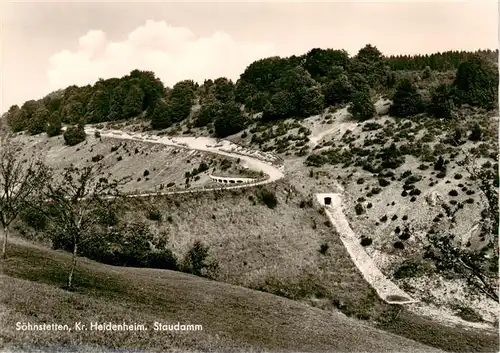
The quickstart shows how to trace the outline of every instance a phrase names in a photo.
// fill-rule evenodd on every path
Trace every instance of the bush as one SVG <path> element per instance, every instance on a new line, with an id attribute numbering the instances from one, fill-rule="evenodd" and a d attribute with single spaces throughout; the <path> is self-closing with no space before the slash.
<path id="1" fill-rule="evenodd" d="M 163 269 L 174 270 L 178 270 L 178 265 L 176 257 L 170 249 L 163 249 L 163 250 L 151 252 L 148 254 L 147 259 L 148 267 L 152 268 Z"/>
<path id="2" fill-rule="evenodd" d="M 96 155 L 91 158 L 92 162 L 98 162 L 104 158 L 104 156 L 102 155 L 98 155 L 100 154 Z"/>
<path id="3" fill-rule="evenodd" d="M 405 248 L 403 243 L 400 241 L 396 241 L 393 245 L 395 249 L 403 249 Z"/>
<path id="4" fill-rule="evenodd" d="M 101 133 L 99 131 L 95 131 L 94 133 L 94 137 L 97 138 L 101 138 Z"/>
<path id="5" fill-rule="evenodd" d="M 372 244 L 373 242 L 373 240 L 369 237 L 362 237 L 360 243 L 363 247 L 368 246 Z"/>
<path id="6" fill-rule="evenodd" d="M 273 209 L 277 206 L 278 202 L 275 193 L 266 189 L 262 189 L 257 195 L 259 200 L 264 204 L 271 209 Z"/>
<path id="7" fill-rule="evenodd" d="M 391 184 L 390 183 L 388 180 L 381 178 L 378 181 L 380 186 L 385 187 Z"/>
<path id="8" fill-rule="evenodd" d="M 458 191 L 453 189 L 454 190 L 450 190 L 448 194 L 450 195 L 448 196 L 452 196 L 454 197 L 458 196 Z"/>
<path id="9" fill-rule="evenodd" d="M 326 243 L 322 244 L 321 244 L 319 252 L 323 255 L 325 255 L 329 248 L 329 245 Z"/>
<path id="10" fill-rule="evenodd" d="M 404 263 L 400 265 L 394 274 L 394 279 L 412 278 L 419 274 L 420 269 L 418 264 L 413 262 L 404 262 Z"/>
<path id="11" fill-rule="evenodd" d="M 471 132 L 469 136 L 469 140 L 472 141 L 481 141 L 482 137 L 482 130 L 479 124 L 475 123 L 473 127 Z"/>
<path id="12" fill-rule="evenodd" d="M 45 229 L 47 224 L 47 218 L 45 214 L 34 208 L 29 207 L 23 212 L 21 217 L 25 224 L 27 225 L 36 231 L 41 231 Z"/>
<path id="13" fill-rule="evenodd" d="M 83 125 L 77 125 L 79 126 L 74 126 L 70 127 L 65 131 L 63 135 L 65 143 L 69 146 L 73 146 L 85 141 L 86 137 L 86 136 Z"/>
<path id="14" fill-rule="evenodd" d="M 148 212 L 148 219 L 155 221 L 161 221 L 162 218 L 161 213 L 157 208 L 150 208 Z"/>
<path id="15" fill-rule="evenodd" d="M 149 175 L 150 174 L 149 170 L 144 170 L 143 175 L 145 177 Z"/>
<path id="16" fill-rule="evenodd" d="M 362 204 L 358 203 L 355 207 L 355 211 L 357 215 L 361 215 L 365 212 L 364 208 Z"/>
<path id="17" fill-rule="evenodd" d="M 471 322 L 482 322 L 483 320 L 482 316 L 473 309 L 468 307 L 460 307 L 458 311 L 458 316 L 462 318 L 463 320 Z"/>

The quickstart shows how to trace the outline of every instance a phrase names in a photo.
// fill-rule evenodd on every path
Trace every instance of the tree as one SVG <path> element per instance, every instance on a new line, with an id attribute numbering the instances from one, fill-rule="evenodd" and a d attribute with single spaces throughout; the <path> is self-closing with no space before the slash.
<path id="1" fill-rule="evenodd" d="M 72 248 L 72 258 L 70 271 L 68 275 L 67 288 L 72 290 L 79 248 L 83 244 L 91 240 L 94 233 L 94 228 L 108 208 L 110 202 L 114 202 L 121 197 L 119 187 L 125 183 L 129 178 L 110 181 L 104 176 L 102 163 L 79 168 L 72 165 L 64 169 L 62 177 L 49 183 L 43 195 L 43 204 L 48 203 L 48 207 L 40 207 L 49 220 L 48 225 L 48 233 L 54 241 L 65 239 L 69 240 Z"/>
<path id="2" fill-rule="evenodd" d="M 262 92 L 258 92 L 247 99 L 245 103 L 245 110 L 250 111 L 255 113 L 262 112 L 269 101 L 269 95 L 266 93 Z"/>
<path id="3" fill-rule="evenodd" d="M 316 87 L 304 88 L 297 90 L 298 96 L 298 100 L 297 104 L 298 115 L 302 117 L 307 117 L 321 113 L 323 111 L 325 103 L 324 101 L 324 97 L 319 87 L 315 86 Z"/>
<path id="4" fill-rule="evenodd" d="M 334 105 L 347 102 L 351 99 L 354 89 L 347 76 L 348 75 L 342 74 L 336 79 L 330 82 L 324 86 L 323 90 L 326 104 L 329 105 Z"/>
<path id="5" fill-rule="evenodd" d="M 147 110 L 150 114 L 154 109 L 157 102 L 165 97 L 165 88 L 161 80 L 155 76 L 155 74 L 151 71 L 133 70 L 130 74 L 130 79 L 136 79 L 141 89 L 144 94 L 142 107 L 141 111 Z"/>
<path id="6" fill-rule="evenodd" d="M 498 96 L 498 70 L 490 63 L 480 57 L 476 56 L 459 65 L 453 85 L 457 88 L 461 102 L 488 109 L 492 109 L 497 106 Z"/>
<path id="7" fill-rule="evenodd" d="M 189 117 L 194 101 L 196 88 L 197 88 L 196 84 L 190 80 L 187 80 L 176 83 L 172 90 L 169 98 L 167 102 L 167 111 L 169 119 L 173 123 L 182 121 Z"/>
<path id="8" fill-rule="evenodd" d="M 350 69 L 352 73 L 355 73 L 363 75 L 368 84 L 372 87 L 382 86 L 386 80 L 386 76 L 388 69 L 386 66 L 386 62 L 384 57 L 377 47 L 368 44 L 360 49 L 355 57 L 351 61 Z"/>
<path id="9" fill-rule="evenodd" d="M 9 126 L 13 132 L 18 132 L 24 130 L 26 127 L 26 123 L 23 118 L 23 114 L 21 108 L 20 109 L 18 105 L 14 105 L 9 108 L 9 109 L 7 113 L 7 122 Z"/>
<path id="10" fill-rule="evenodd" d="M 394 116 L 404 118 L 413 116 L 423 112 L 424 108 L 423 100 L 421 96 L 418 92 L 414 84 L 408 79 L 403 79 L 397 87 L 394 95 L 392 98 L 393 102 L 389 110 L 389 113 Z"/>
<path id="11" fill-rule="evenodd" d="M 87 115 L 89 123 L 97 123 L 102 122 L 106 120 L 109 113 L 109 97 L 106 91 L 101 88 L 97 88 L 94 92 L 87 106 Z"/>
<path id="12" fill-rule="evenodd" d="M 6 250 L 9 232 L 9 226 L 26 207 L 35 196 L 43 187 L 48 175 L 46 167 L 39 161 L 32 160 L 26 164 L 21 160 L 20 145 L 13 143 L 10 137 L 5 137 L 0 142 L 0 224 L 4 233 L 2 249 L 2 257 L 6 258 Z"/>
<path id="13" fill-rule="evenodd" d="M 57 111 L 54 111 L 50 116 L 46 128 L 47 135 L 50 137 L 60 135 L 62 126 L 60 117 Z"/>
<path id="14" fill-rule="evenodd" d="M 214 93 L 217 100 L 218 100 L 222 103 L 227 103 L 235 100 L 235 86 L 233 82 L 224 77 L 220 77 L 214 81 L 215 89 Z"/>
<path id="15" fill-rule="evenodd" d="M 163 129 L 168 127 L 172 125 L 172 122 L 168 112 L 168 108 L 167 104 L 162 101 L 158 101 L 160 102 L 157 102 L 155 107 L 151 115 L 151 125 L 153 129 Z"/>
<path id="16" fill-rule="evenodd" d="M 291 117 L 296 114 L 297 110 L 295 99 L 292 93 L 285 91 L 280 91 L 273 95 L 269 103 L 264 107 L 263 111 L 263 115 L 262 119 L 265 121 L 269 121 L 283 119 Z"/>
<path id="17" fill-rule="evenodd" d="M 431 96 L 431 100 L 429 108 L 430 113 L 437 118 L 441 118 L 448 119 L 452 117 L 454 112 L 455 108 L 454 100 L 456 99 L 455 94 L 455 90 L 453 86 L 446 84 L 442 84 L 432 91 Z"/>
<path id="18" fill-rule="evenodd" d="M 32 135 L 41 134 L 39 133 L 45 132 L 47 123 L 49 119 L 50 115 L 50 111 L 43 106 L 39 106 L 33 114 L 31 119 L 28 122 L 28 132 Z"/>
<path id="19" fill-rule="evenodd" d="M 213 97 L 204 104 L 202 105 L 198 113 L 198 115 L 195 121 L 195 127 L 201 127 L 206 126 L 214 121 L 219 115 L 222 105 L 219 101 Z"/>
<path id="20" fill-rule="evenodd" d="M 141 113 L 143 108 L 144 93 L 138 85 L 132 85 L 129 89 L 124 103 L 123 110 L 124 118 L 128 118 L 135 117 Z"/>
<path id="21" fill-rule="evenodd" d="M 228 103 L 222 105 L 217 118 L 214 123 L 215 134 L 219 137 L 225 137 L 236 133 L 244 129 L 246 124 L 246 120 L 241 111 L 240 107 L 235 103 Z"/>
<path id="22" fill-rule="evenodd" d="M 305 57 L 304 67 L 310 74 L 314 79 L 316 79 L 328 76 L 332 67 L 334 66 L 346 68 L 349 66 L 349 58 L 348 54 L 345 50 L 323 49 L 318 48 L 314 48 L 307 53 Z"/>
<path id="23" fill-rule="evenodd" d="M 363 121 L 371 118 L 376 115 L 376 110 L 374 105 L 368 93 L 364 92 L 356 92 L 353 96 L 351 103 L 347 111 L 357 120 Z"/>

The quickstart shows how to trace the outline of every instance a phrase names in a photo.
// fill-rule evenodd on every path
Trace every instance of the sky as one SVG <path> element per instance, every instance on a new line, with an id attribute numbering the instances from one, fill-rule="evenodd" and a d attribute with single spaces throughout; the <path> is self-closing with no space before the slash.
<path id="1" fill-rule="evenodd" d="M 167 87 L 187 78 L 200 82 L 206 79 L 224 76 L 236 81 L 247 66 L 255 60 L 271 56 L 300 55 L 315 47 L 344 49 L 353 55 L 366 44 L 376 45 L 384 54 L 410 54 L 454 50 L 494 49 L 498 47 L 498 4 L 495 0 L 439 1 L 334 2 L 281 1 L 241 2 L 100 2 L 11 2 L 0 0 L 1 80 L 0 112 L 4 112 L 14 103 L 20 105 L 29 99 L 38 99 L 51 92 L 74 84 L 81 85 L 92 84 L 100 78 L 121 77 L 136 69 L 154 71 Z"/>

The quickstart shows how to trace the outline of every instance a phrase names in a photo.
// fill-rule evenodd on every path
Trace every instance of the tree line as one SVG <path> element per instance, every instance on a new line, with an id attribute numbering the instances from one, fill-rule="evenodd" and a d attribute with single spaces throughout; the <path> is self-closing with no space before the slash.
<path id="1" fill-rule="evenodd" d="M 81 87 L 73 86 L 50 94 L 38 101 L 32 100 L 25 102 L 21 107 L 13 105 L 7 113 L 8 124 L 13 131 L 28 131 L 31 135 L 45 132 L 50 136 L 59 135 L 62 124 L 75 124 L 98 123 L 135 118 L 150 120 L 152 129 L 164 129 L 191 117 L 188 127 L 205 127 L 220 138 L 239 132 L 254 120 L 273 121 L 289 118 L 300 118 L 322 113 L 328 107 L 351 103 L 351 111 L 356 118 L 365 119 L 374 116 L 373 98 L 381 94 L 389 94 L 396 103 L 390 113 L 403 117 L 411 116 L 425 111 L 437 117 L 451 117 L 454 110 L 464 104 L 489 109 L 495 108 L 497 103 L 498 85 L 495 62 L 498 52 L 489 50 L 473 52 L 453 51 L 428 55 L 402 56 L 385 56 L 374 46 L 368 44 L 352 57 L 344 50 L 314 48 L 302 56 L 264 58 L 251 63 L 244 71 L 237 82 L 222 77 L 199 84 L 189 79 L 179 82 L 171 88 L 165 87 L 153 72 L 136 70 L 121 78 L 101 79 L 94 84 Z M 444 83 L 432 89 L 430 102 L 423 102 L 415 81 L 431 77 L 434 71 L 456 70 L 456 78 L 452 84 Z M 419 71 L 417 79 L 400 75 L 405 71 Z"/>

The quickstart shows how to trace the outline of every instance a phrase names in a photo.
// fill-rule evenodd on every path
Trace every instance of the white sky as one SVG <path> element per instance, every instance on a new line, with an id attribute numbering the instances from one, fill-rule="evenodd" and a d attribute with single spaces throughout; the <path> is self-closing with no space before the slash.
<path id="1" fill-rule="evenodd" d="M 385 54 L 412 53 L 428 53 L 453 49 L 473 50 L 498 47 L 498 6 L 496 2 L 482 0 L 454 2 L 393 1 L 381 2 L 268 2 L 128 3 L 124 2 L 114 3 L 38 2 L 14 3 L 2 0 L 0 37 L 2 41 L 1 72 L 1 113 L 14 104 L 21 104 L 26 100 L 39 98 L 52 91 L 73 84 L 82 85 L 95 82 L 100 77 L 105 78 L 122 76 L 134 69 L 153 70 L 169 87 L 183 79 L 201 80 L 223 76 L 236 80 L 248 64 L 257 59 L 273 55 L 300 55 L 315 47 L 345 49 L 352 55 L 368 42 L 375 45 Z"/>

